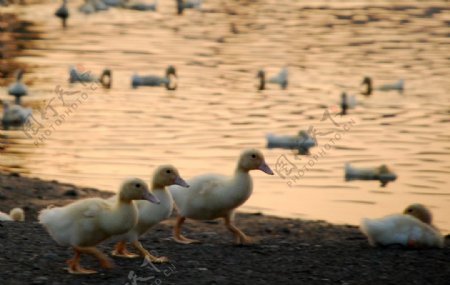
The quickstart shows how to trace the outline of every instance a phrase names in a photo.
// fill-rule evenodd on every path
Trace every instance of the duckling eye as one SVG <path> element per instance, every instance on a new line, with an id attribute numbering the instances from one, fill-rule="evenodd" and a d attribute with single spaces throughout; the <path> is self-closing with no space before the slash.
<path id="1" fill-rule="evenodd" d="M 136 188 L 140 188 L 141 186 L 142 185 L 138 183 L 136 184 L 135 185 Z"/>
<path id="2" fill-rule="evenodd" d="M 250 155 L 253 157 L 251 158 L 256 158 L 256 155 L 254 154 Z"/>
<path id="3" fill-rule="evenodd" d="M 171 173 L 171 170 L 166 170 L 166 173 L 169 174 Z"/>

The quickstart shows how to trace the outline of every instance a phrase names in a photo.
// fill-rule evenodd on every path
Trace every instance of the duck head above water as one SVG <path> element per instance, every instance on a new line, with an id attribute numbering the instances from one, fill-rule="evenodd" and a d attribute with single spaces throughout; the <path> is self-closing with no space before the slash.
<path id="1" fill-rule="evenodd" d="M 259 81 L 258 90 L 264 90 L 265 88 L 265 72 L 262 68 L 261 70 L 259 70 L 257 74 L 257 78 L 259 78 Z"/>
<path id="2" fill-rule="evenodd" d="M 372 95 L 373 87 L 373 83 L 371 78 L 367 76 L 365 76 L 361 84 L 366 87 L 365 88 L 361 93 L 362 94 L 366 96 L 368 96 Z"/>
<path id="3" fill-rule="evenodd" d="M 176 78 L 177 80 L 177 75 L 175 67 L 173 65 L 169 65 L 166 70 L 166 75 L 167 81 L 165 84 L 167 90 L 175 90 L 177 89 L 177 85 Z"/>
<path id="4" fill-rule="evenodd" d="M 101 83 L 103 87 L 108 88 L 108 89 L 111 88 L 112 82 L 112 71 L 109 69 L 104 69 L 100 77 L 100 83 Z"/>

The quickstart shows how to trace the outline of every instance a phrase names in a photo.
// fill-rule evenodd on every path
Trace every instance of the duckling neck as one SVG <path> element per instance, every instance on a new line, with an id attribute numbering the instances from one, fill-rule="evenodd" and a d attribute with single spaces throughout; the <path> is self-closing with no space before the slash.
<path id="1" fill-rule="evenodd" d="M 131 200 L 125 199 L 118 199 L 116 204 L 108 215 L 102 221 L 102 227 L 107 233 L 112 234 L 121 234 L 128 231 L 129 229 L 137 223 L 137 209 Z"/>
<path id="2" fill-rule="evenodd" d="M 232 189 L 228 195 L 232 203 L 238 206 L 245 202 L 250 196 L 252 192 L 253 185 L 252 184 L 252 180 L 248 170 L 242 168 L 242 167 L 238 166 L 236 170 L 233 178 L 231 183 L 234 184 L 230 189 Z"/>

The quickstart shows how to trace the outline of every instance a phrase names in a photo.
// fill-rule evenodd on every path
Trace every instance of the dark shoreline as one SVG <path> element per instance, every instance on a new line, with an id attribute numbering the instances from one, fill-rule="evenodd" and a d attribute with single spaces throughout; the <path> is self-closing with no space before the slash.
<path id="1" fill-rule="evenodd" d="M 3 284 L 133 284 L 133 276 L 138 284 L 350 284 L 447 284 L 450 279 L 450 237 L 446 238 L 445 249 L 409 250 L 398 248 L 371 248 L 365 238 L 355 226 L 337 226 L 321 221 L 310 221 L 272 217 L 259 214 L 237 214 L 236 223 L 244 232 L 256 238 L 256 244 L 249 246 L 233 246 L 231 234 L 222 226 L 222 221 L 200 222 L 188 221 L 184 228 L 187 236 L 204 241 L 198 245 L 180 245 L 170 240 L 173 218 L 153 228 L 141 241 L 153 253 L 168 256 L 172 263 L 160 265 L 143 265 L 143 259 L 127 260 L 113 258 L 117 266 L 114 270 L 100 270 L 98 274 L 87 276 L 73 276 L 64 271 L 65 261 L 72 255 L 71 250 L 59 247 L 36 221 L 36 212 L 50 204 L 61 205 L 73 200 L 93 196 L 107 197 L 113 194 L 89 188 L 79 188 L 74 185 L 23 177 L 17 174 L 0 173 L 0 210 L 7 212 L 14 207 L 24 207 L 27 217 L 24 223 L 0 222 L 0 275 Z M 81 260 L 85 266 L 98 269 L 98 265 L 89 256 Z M 99 247 L 106 253 L 110 252 L 112 244 L 108 242 Z"/>

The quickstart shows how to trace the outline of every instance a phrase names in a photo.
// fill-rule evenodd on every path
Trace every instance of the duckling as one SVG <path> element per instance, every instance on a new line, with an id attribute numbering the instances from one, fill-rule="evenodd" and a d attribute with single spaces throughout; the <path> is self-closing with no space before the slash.
<path id="1" fill-rule="evenodd" d="M 15 97 L 15 103 L 20 106 L 21 101 L 21 97 L 26 96 L 28 93 L 26 85 L 22 82 L 24 71 L 20 69 L 16 71 L 16 82 L 10 85 L 8 90 L 8 94 Z"/>
<path id="2" fill-rule="evenodd" d="M 201 7 L 203 0 L 176 0 L 177 4 L 177 11 L 178 15 L 181 15 L 183 13 L 184 9 L 201 9 Z"/>
<path id="3" fill-rule="evenodd" d="M 396 180 L 397 175 L 393 172 L 384 164 L 379 167 L 375 168 L 359 168 L 359 169 L 352 167 L 349 163 L 345 163 L 345 181 L 358 180 L 379 180 L 381 184 L 381 187 L 385 187 L 388 183 Z"/>
<path id="4" fill-rule="evenodd" d="M 73 66 L 72 65 L 69 69 L 69 81 L 70 83 L 81 82 L 97 82 L 101 83 L 104 88 L 111 88 L 112 82 L 112 71 L 109 69 L 104 69 L 99 79 L 96 75 L 94 75 L 89 72 L 85 72 L 83 73 L 79 71 Z"/>
<path id="5" fill-rule="evenodd" d="M 7 214 L 2 212 L 0 212 L 0 221 L 24 221 L 25 219 L 25 215 L 23 209 L 19 208 L 14 208 L 9 212 L 11 213 Z"/>
<path id="6" fill-rule="evenodd" d="M 169 90 L 175 90 L 177 87 L 176 80 L 174 84 L 173 82 L 173 78 L 177 79 L 176 68 L 171 65 L 167 67 L 165 77 L 153 76 L 154 75 L 145 76 L 133 75 L 131 84 L 133 88 L 136 88 L 140 86 L 158 86 L 165 85 L 166 89 Z"/>
<path id="7" fill-rule="evenodd" d="M 444 245 L 444 239 L 440 232 L 432 224 L 432 214 L 423 204 L 412 204 L 407 207 L 402 214 L 396 214 L 377 219 L 363 219 L 360 226 L 361 231 L 368 237 L 369 243 L 373 246 L 382 245 L 380 246 L 398 245 L 415 248 L 426 248 L 435 247 L 442 248 Z"/>
<path id="8" fill-rule="evenodd" d="M 93 256 L 99 260 L 100 264 L 103 268 L 113 268 L 113 263 L 106 255 L 99 251 L 95 246 L 110 237 L 122 234 L 127 232 L 136 225 L 138 217 L 138 212 L 135 204 L 132 200 L 147 200 L 153 203 L 160 203 L 159 199 L 149 192 L 147 184 L 142 180 L 138 178 L 130 178 L 123 182 L 115 203 L 111 203 L 106 200 L 98 198 L 90 198 L 77 201 L 63 207 L 58 207 L 48 208 L 41 211 L 38 218 L 39 222 L 44 226 L 54 240 L 61 246 L 71 246 L 74 250 L 75 254 L 73 258 L 67 261 L 69 273 L 76 274 L 89 274 L 96 273 L 96 271 L 83 268 L 79 263 L 81 254 L 88 254 Z"/>
<path id="9" fill-rule="evenodd" d="M 274 76 L 269 79 L 269 83 L 277 84 L 281 86 L 279 88 L 286 89 L 288 85 L 288 71 L 287 67 L 283 67 L 278 74 Z M 259 78 L 260 82 L 259 80 L 258 90 L 264 90 L 265 88 L 265 72 L 262 68 L 261 70 L 259 70 L 257 74 L 257 78 Z"/>
<path id="10" fill-rule="evenodd" d="M 1 122 L 4 129 L 7 130 L 11 127 L 20 127 L 26 123 L 29 117 L 32 113 L 32 110 L 29 108 L 25 108 L 19 105 L 13 105 L 11 108 L 8 103 L 0 101 L 3 105 L 3 115 L 2 120 Z"/>
<path id="11" fill-rule="evenodd" d="M 396 90 L 401 93 L 404 91 L 404 81 L 405 80 L 401 79 L 399 81 L 394 83 L 382 85 L 382 86 L 376 88 L 376 90 L 383 91 L 387 91 Z M 366 96 L 370 96 L 373 92 L 374 88 L 372 79 L 370 78 L 371 77 L 365 76 L 361 84 L 366 88 L 360 93 Z"/>
<path id="12" fill-rule="evenodd" d="M 270 148 L 296 149 L 298 150 L 299 154 L 308 154 L 310 148 L 317 145 L 316 139 L 309 135 L 307 131 L 301 130 L 297 136 L 278 136 L 270 134 L 267 135 L 267 147 Z"/>
<path id="13" fill-rule="evenodd" d="M 214 174 L 207 174 L 195 177 L 188 181 L 189 189 L 184 189 L 178 186 L 170 186 L 169 189 L 174 199 L 178 214 L 176 223 L 174 227 L 173 235 L 176 242 L 187 244 L 198 242 L 199 241 L 188 239 L 181 235 L 181 226 L 187 218 L 198 220 L 210 220 L 218 218 L 223 218 L 225 222 L 225 226 L 234 234 L 236 244 L 244 244 L 251 243 L 251 239 L 235 226 L 233 223 L 234 210 L 245 202 L 250 196 L 253 190 L 252 181 L 249 171 L 258 169 L 270 175 L 274 175 L 272 171 L 265 161 L 262 153 L 255 149 L 249 149 L 241 153 L 234 175 L 230 177 Z"/>
<path id="14" fill-rule="evenodd" d="M 189 185 L 181 178 L 177 169 L 170 165 L 164 165 L 157 168 L 154 173 L 151 189 L 152 193 L 162 202 L 158 205 L 149 203 L 146 201 L 135 201 L 138 211 L 138 223 L 129 231 L 125 234 L 119 237 L 120 241 L 116 244 L 115 249 L 112 253 L 115 256 L 129 258 L 133 258 L 138 256 L 127 251 L 126 246 L 126 242 L 130 242 L 137 251 L 151 262 L 160 263 L 167 262 L 168 258 L 163 256 L 161 257 L 156 257 L 150 254 L 142 245 L 139 241 L 138 238 L 147 232 L 153 226 L 170 217 L 173 207 L 173 199 L 171 194 L 166 188 L 166 186 L 174 185 L 179 185 L 182 187 L 189 187 Z"/>
<path id="15" fill-rule="evenodd" d="M 66 25 L 66 22 L 69 16 L 70 16 L 69 11 L 67 7 L 67 0 L 63 0 L 63 2 L 61 6 L 56 10 L 55 15 L 56 16 L 62 20 L 62 25 L 65 29 Z"/>
<path id="16" fill-rule="evenodd" d="M 137 2 L 125 4 L 124 8 L 133 10 L 144 11 L 156 11 L 158 6 L 158 2 L 159 1 L 155 0 L 152 4 L 142 3 Z"/>

